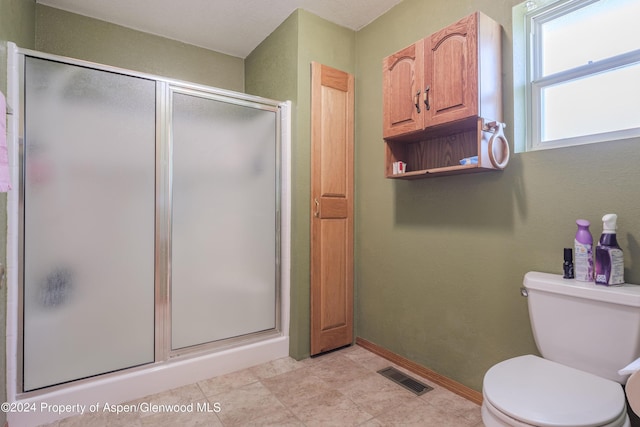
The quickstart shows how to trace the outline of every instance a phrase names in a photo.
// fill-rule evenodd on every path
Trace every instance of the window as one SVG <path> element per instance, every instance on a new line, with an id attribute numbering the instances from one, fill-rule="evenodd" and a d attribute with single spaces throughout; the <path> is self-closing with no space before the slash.
<path id="1" fill-rule="evenodd" d="M 516 132 L 516 151 L 535 150 L 640 136 L 640 23 L 640 0 L 531 0 L 514 7 L 514 79 L 516 94 L 516 127 L 523 123 L 522 130 Z"/>

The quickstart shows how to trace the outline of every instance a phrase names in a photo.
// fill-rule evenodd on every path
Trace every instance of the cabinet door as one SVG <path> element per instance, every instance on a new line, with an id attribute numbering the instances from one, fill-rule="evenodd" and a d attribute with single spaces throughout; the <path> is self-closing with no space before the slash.
<path id="1" fill-rule="evenodd" d="M 409 133 L 423 129 L 424 125 L 424 107 L 421 103 L 421 92 L 423 85 L 424 55 L 424 41 L 420 40 L 414 44 L 385 58 L 383 62 L 383 111 L 383 134 L 385 138 Z"/>
<path id="2" fill-rule="evenodd" d="M 478 64 L 477 41 L 477 12 L 449 26 L 425 39 L 425 89 L 428 88 L 426 100 L 430 107 L 426 114 L 426 127 L 474 116 L 478 114 L 478 77 L 477 68 Z"/>

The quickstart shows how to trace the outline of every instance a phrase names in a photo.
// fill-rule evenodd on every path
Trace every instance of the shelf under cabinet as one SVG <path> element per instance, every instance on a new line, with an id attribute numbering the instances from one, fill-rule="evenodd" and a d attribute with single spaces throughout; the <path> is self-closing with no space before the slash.
<path id="1" fill-rule="evenodd" d="M 425 178 L 429 175 L 434 175 L 441 176 L 468 173 L 480 172 L 482 169 L 476 164 L 469 164 L 467 165 L 461 165 L 441 167 L 421 170 L 412 171 L 404 173 L 387 175 L 387 178 L 394 179 L 403 179 L 407 180 Z"/>
<path id="2" fill-rule="evenodd" d="M 447 125 L 439 126 L 426 132 L 385 140 L 385 178 L 410 180 L 442 176 L 481 172 L 491 170 L 502 170 L 509 159 L 509 147 L 500 127 L 488 129 L 483 119 L 475 117 Z M 397 161 L 402 161 L 407 164 L 405 173 L 393 174 L 393 163 Z M 474 156 L 478 156 L 478 163 L 461 165 L 459 160 Z"/>

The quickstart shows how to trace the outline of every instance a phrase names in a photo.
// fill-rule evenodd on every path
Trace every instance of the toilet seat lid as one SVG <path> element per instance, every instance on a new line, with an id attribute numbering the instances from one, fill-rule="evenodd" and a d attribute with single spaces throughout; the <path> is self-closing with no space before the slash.
<path id="1" fill-rule="evenodd" d="M 504 361 L 492 367 L 485 375 L 483 383 L 483 395 L 494 407 L 511 417 L 528 424 L 553 427 L 566 426 L 600 426 L 612 422 L 625 411 L 625 399 L 621 384 L 532 355 L 526 355 Z"/>

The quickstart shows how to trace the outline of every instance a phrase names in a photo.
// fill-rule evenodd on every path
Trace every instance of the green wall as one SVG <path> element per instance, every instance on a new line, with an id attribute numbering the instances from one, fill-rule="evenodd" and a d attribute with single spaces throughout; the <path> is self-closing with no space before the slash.
<path id="1" fill-rule="evenodd" d="M 216 52 L 87 17 L 38 4 L 36 8 L 36 50 L 166 77 L 237 91 L 244 91 L 244 63 L 243 59 Z"/>
<path id="2" fill-rule="evenodd" d="M 7 41 L 12 41 L 26 48 L 33 48 L 35 44 L 35 2 L 31 0 L 0 0 L 0 90 L 6 97 L 7 91 Z M 4 403 L 7 399 L 6 388 L 6 307 L 7 295 L 6 282 L 1 282 L 0 295 L 0 400 Z M 6 267 L 7 222 L 6 209 L 7 197 L 3 192 L 0 196 L 0 262 Z M 7 416 L 3 411 L 0 415 L 0 424 L 4 425 Z M 0 117 L 0 120 L 5 120 L 5 117 Z"/>
<path id="3" fill-rule="evenodd" d="M 298 94 L 297 78 L 298 74 L 297 60 L 298 54 L 298 43 L 299 11 L 295 11 L 255 49 L 245 60 L 245 87 L 247 93 L 272 99 L 291 100 L 295 111 Z"/>
<path id="4" fill-rule="evenodd" d="M 308 233 L 304 232 L 305 222 L 300 209 L 304 211 L 305 207 L 298 202 L 309 194 L 303 186 L 298 184 L 296 178 L 304 174 L 309 153 L 297 144 L 298 137 L 296 132 L 298 113 L 298 40 L 299 12 L 295 11 L 245 59 L 245 85 L 247 93 L 268 98 L 292 101 L 291 121 L 292 141 L 291 154 L 292 198 L 291 241 L 290 340 L 290 353 L 298 359 L 303 358 L 305 349 L 309 349 L 308 326 L 308 298 L 305 303 L 305 296 L 309 294 L 305 289 L 308 285 L 309 270 L 308 255 Z"/>
<path id="5" fill-rule="evenodd" d="M 7 71 L 6 62 L 7 58 L 6 47 L 6 41 L 12 41 L 26 48 L 34 49 L 35 43 L 35 0 L 0 0 L 0 89 L 6 96 L 7 78 Z M 3 246 L 2 250 L 6 249 Z"/>
<path id="6" fill-rule="evenodd" d="M 311 136 L 310 107 L 311 103 L 310 64 L 314 61 L 355 74 L 355 32 L 327 21 L 299 8 L 245 59 L 246 91 L 252 94 L 282 100 L 291 100 L 293 104 L 292 143 L 292 229 L 290 355 L 297 359 L 308 357 L 310 352 L 310 307 L 310 188 L 310 140 Z"/>
<path id="7" fill-rule="evenodd" d="M 618 237 L 625 254 L 625 277 L 628 282 L 640 284 L 640 194 L 637 184 L 640 180 L 640 140 L 628 140 L 512 155 L 510 165 L 502 172 L 435 178 L 408 182 L 384 179 L 383 174 L 384 153 L 382 135 L 382 58 L 479 9 L 503 25 L 503 99 L 508 139 L 513 139 L 512 7 L 520 0 L 468 0 L 453 2 L 446 0 L 405 0 L 396 7 L 357 33 L 356 114 L 356 241 L 356 334 L 479 391 L 485 371 L 496 362 L 512 356 L 536 352 L 529 322 L 526 301 L 519 292 L 524 273 L 531 270 L 562 273 L 562 247 L 572 247 L 576 218 L 590 219 L 594 238 L 600 237 L 602 215 L 611 212 L 619 214 Z"/>
<path id="8" fill-rule="evenodd" d="M 640 283 L 640 247 L 632 232 L 640 229 L 640 215 L 634 183 L 640 178 L 637 166 L 640 156 L 637 139 L 531 153 L 514 154 L 506 171 L 407 182 L 383 179 L 382 102 L 382 58 L 479 9 L 502 24 L 503 99 L 508 138 L 513 139 L 512 7 L 520 0 L 492 1 L 406 0 L 355 34 L 301 10 L 294 13 L 245 60 L 246 90 L 252 94 L 294 101 L 293 146 L 293 181 L 291 355 L 299 359 L 309 354 L 310 82 L 309 63 L 313 60 L 356 74 L 356 145 L 355 292 L 356 334 L 479 391 L 485 371 L 496 362 L 517 355 L 537 352 L 531 333 L 526 302 L 519 292 L 523 276 L 529 270 L 561 272 L 563 246 L 572 246 L 576 218 L 591 219 L 593 235 L 599 236 L 601 215 L 608 212 L 619 213 L 619 239 L 625 251 L 627 281 Z"/>

